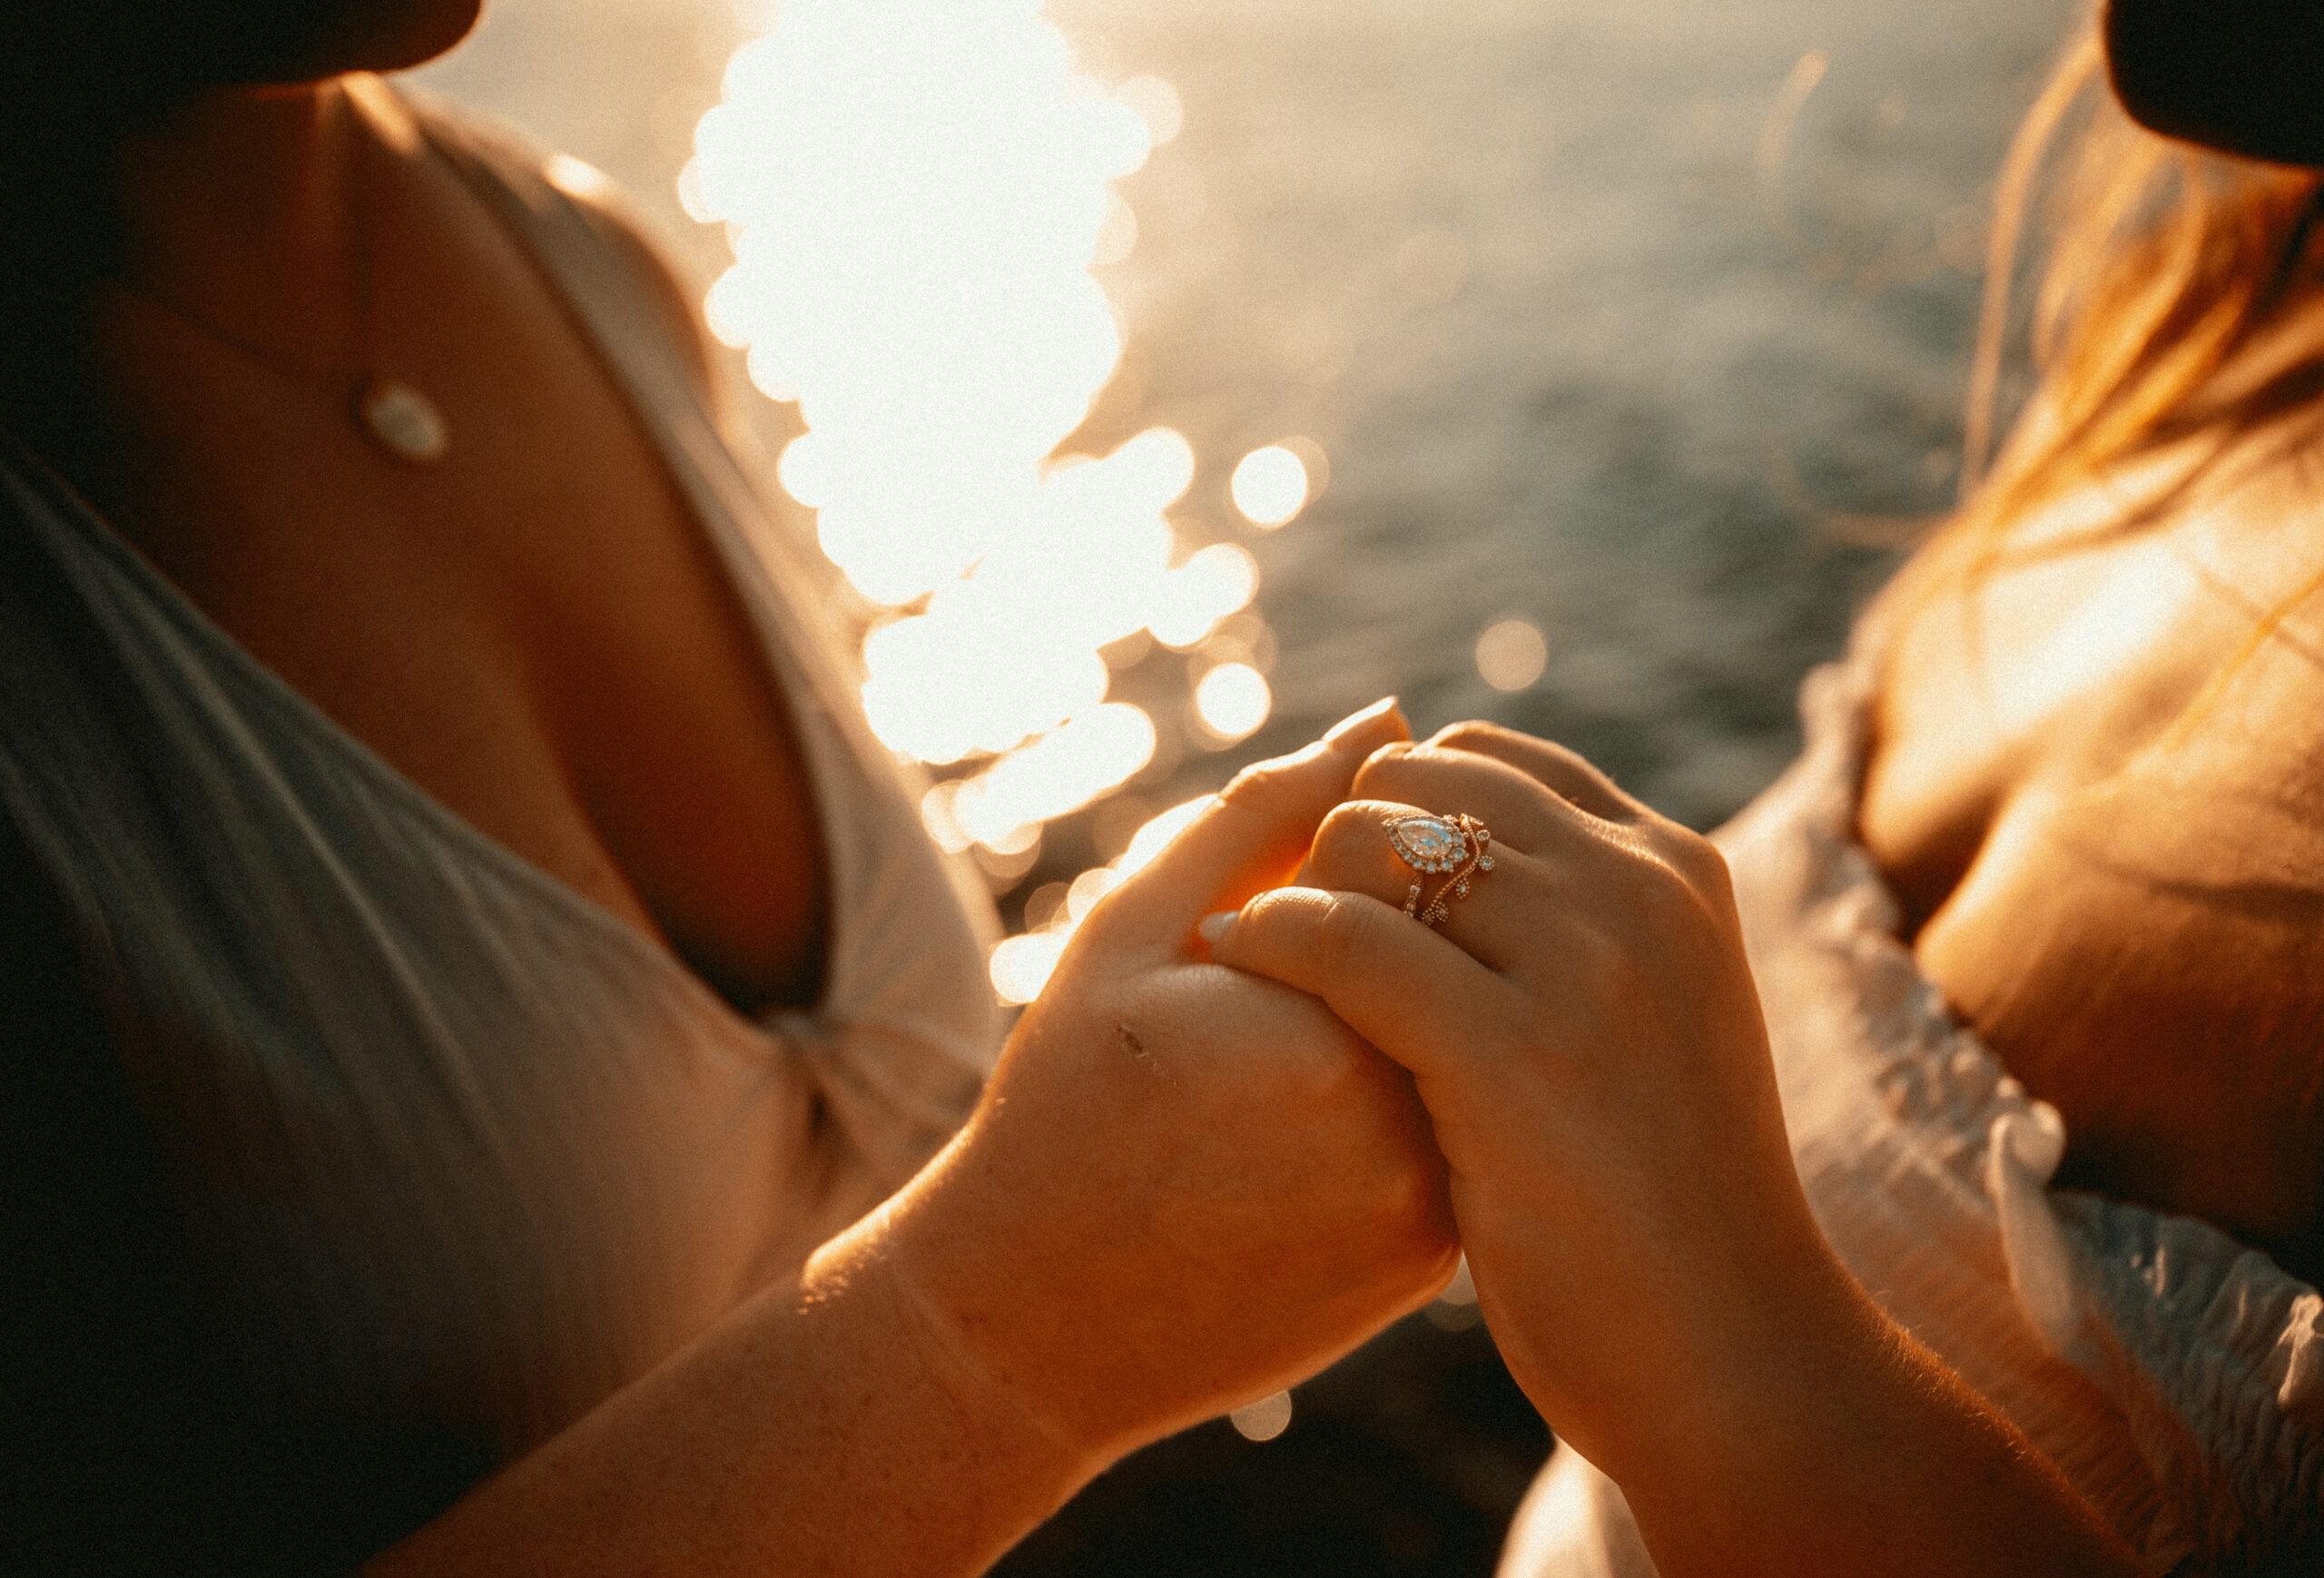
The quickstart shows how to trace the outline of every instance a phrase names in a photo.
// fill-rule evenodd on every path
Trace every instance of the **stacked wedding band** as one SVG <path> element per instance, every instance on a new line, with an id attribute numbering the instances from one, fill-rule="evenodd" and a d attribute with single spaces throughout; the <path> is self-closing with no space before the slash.
<path id="1" fill-rule="evenodd" d="M 1451 898 L 1467 896 L 1472 874 L 1492 870 L 1491 833 L 1475 818 L 1465 814 L 1437 814 L 1415 813 L 1389 817 L 1384 822 L 1392 849 L 1401 862 L 1414 872 L 1403 910 L 1431 928 L 1448 916 Z M 1428 874 L 1450 873 L 1425 905 L 1421 899 Z"/>

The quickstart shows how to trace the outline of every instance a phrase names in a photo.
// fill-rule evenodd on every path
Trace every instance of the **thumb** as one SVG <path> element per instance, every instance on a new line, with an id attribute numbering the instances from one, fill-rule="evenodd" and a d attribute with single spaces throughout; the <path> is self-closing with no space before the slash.
<path id="1" fill-rule="evenodd" d="M 1315 743 L 1293 754 L 1256 764 L 1238 774 L 1174 840 L 1123 884 L 1118 935 L 1177 947 L 1206 912 L 1233 908 L 1292 871 L 1305 853 L 1324 815 L 1349 795 L 1358 768 L 1378 747 L 1410 735 L 1394 697 L 1387 697 L 1343 720 Z"/>

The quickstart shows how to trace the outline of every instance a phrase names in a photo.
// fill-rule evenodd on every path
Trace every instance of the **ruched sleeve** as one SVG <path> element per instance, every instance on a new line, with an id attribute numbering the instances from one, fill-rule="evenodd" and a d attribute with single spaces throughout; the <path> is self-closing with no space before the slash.
<path id="1" fill-rule="evenodd" d="M 1808 748 L 1790 772 L 1720 833 L 1768 1026 L 1796 1161 L 1809 1201 L 1832 1245 L 1883 1308 L 2013 1421 L 2119 1532 L 2152 1573 L 2253 1574 L 2324 1570 L 2324 1297 L 2206 1223 L 2050 1187 L 2067 1138 L 2060 1116 L 2010 1079 L 1976 1036 L 1955 1021 L 1896 934 L 1898 909 L 1854 832 L 1870 677 L 1861 663 L 1819 669 L 1802 691 Z M 1570 1453 L 1560 1453 L 1521 1511 L 1502 1563 L 1507 1578 L 1638 1578 L 1653 1571 L 1618 1490 Z"/>

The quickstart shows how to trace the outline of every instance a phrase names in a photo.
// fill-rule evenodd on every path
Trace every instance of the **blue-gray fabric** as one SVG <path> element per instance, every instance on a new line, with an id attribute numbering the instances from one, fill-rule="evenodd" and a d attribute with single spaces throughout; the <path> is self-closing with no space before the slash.
<path id="1" fill-rule="evenodd" d="M 904 1181 L 964 1119 L 998 1044 L 999 1015 L 983 965 L 995 924 L 982 892 L 929 844 L 906 787 L 864 725 L 815 607 L 828 571 L 780 531 L 701 401 L 649 290 L 527 146 L 435 106 L 428 134 L 539 262 L 634 405 L 732 577 L 802 735 L 833 893 L 823 997 L 812 1010 L 740 1017 L 664 947 L 458 819 L 267 670 L 134 553 L 32 455 L 0 435 L 0 528 L 37 575 L 0 578 L 0 812 L 55 894 L 168 1170 L 170 1188 L 250 1396 L 284 1418 L 447 1428 L 518 1453 L 666 1356 Z"/>

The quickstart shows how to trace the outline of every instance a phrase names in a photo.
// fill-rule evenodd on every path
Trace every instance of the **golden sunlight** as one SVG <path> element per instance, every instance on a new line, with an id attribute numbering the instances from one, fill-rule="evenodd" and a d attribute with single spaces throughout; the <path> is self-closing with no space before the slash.
<path id="1" fill-rule="evenodd" d="M 1208 670 L 1196 686 L 1195 705 L 1203 728 L 1225 743 L 1244 738 L 1264 725 L 1272 708 L 1272 695 L 1266 680 L 1256 668 L 1242 662 L 1224 663 Z"/>
<path id="2" fill-rule="evenodd" d="M 1253 601 L 1259 566 L 1239 545 L 1186 543 L 1167 516 L 1194 480 L 1196 457 L 1175 430 L 1152 427 L 1101 457 L 1056 455 L 1117 369 L 1123 344 L 1111 305 L 1090 271 L 1124 259 L 1138 242 L 1137 217 L 1111 186 L 1178 132 L 1185 110 L 1174 87 L 1149 74 L 1108 88 L 1078 71 L 1067 42 L 1032 0 L 785 0 L 767 34 L 736 51 L 681 184 L 690 213 L 726 224 L 736 259 L 704 303 L 714 331 L 746 352 L 752 380 L 772 398 L 798 402 L 806 430 L 779 458 L 781 485 L 815 513 L 819 543 L 864 599 L 883 610 L 862 641 L 863 705 L 883 744 L 944 774 L 921 807 L 931 835 L 950 850 L 973 852 L 997 883 L 1029 871 L 1043 824 L 1108 796 L 1156 757 L 1155 717 L 1111 696 L 1107 649 L 1144 632 L 1172 651 L 1192 652 Z M 1212 660 L 1178 728 L 1203 749 L 1243 738 L 1265 723 L 1272 700 L 1257 668 Z M 1297 514 L 1311 488 L 1299 456 L 1273 447 L 1245 458 L 1231 491 L 1247 518 L 1272 528 Z M 1047 974 L 1049 942 L 1021 940 L 993 957 L 994 986 L 1011 1001 Z"/>
<path id="3" fill-rule="evenodd" d="M 1288 447 L 1275 445 L 1256 449 L 1245 456 L 1233 473 L 1229 489 L 1236 508 L 1253 525 L 1270 529 L 1288 522 L 1305 507 L 1310 493 L 1308 472 L 1299 455 Z"/>
<path id="4" fill-rule="evenodd" d="M 1203 796 L 1167 810 L 1146 822 L 1132 837 L 1126 851 L 1110 865 L 1082 872 L 1069 886 L 1064 899 L 1032 932 L 1006 940 L 996 947 L 988 966 L 991 982 L 1003 1001 L 1016 1005 L 1031 1001 L 1046 983 L 1072 933 L 1103 897 L 1152 859 L 1211 803 L 1213 797 Z"/>
<path id="5" fill-rule="evenodd" d="M 1477 639 L 1473 656 L 1480 675 L 1492 687 L 1507 693 L 1527 689 L 1539 679 L 1546 668 L 1548 651 L 1546 640 L 1539 627 L 1526 620 L 1512 618 L 1496 622 L 1486 628 Z"/>

